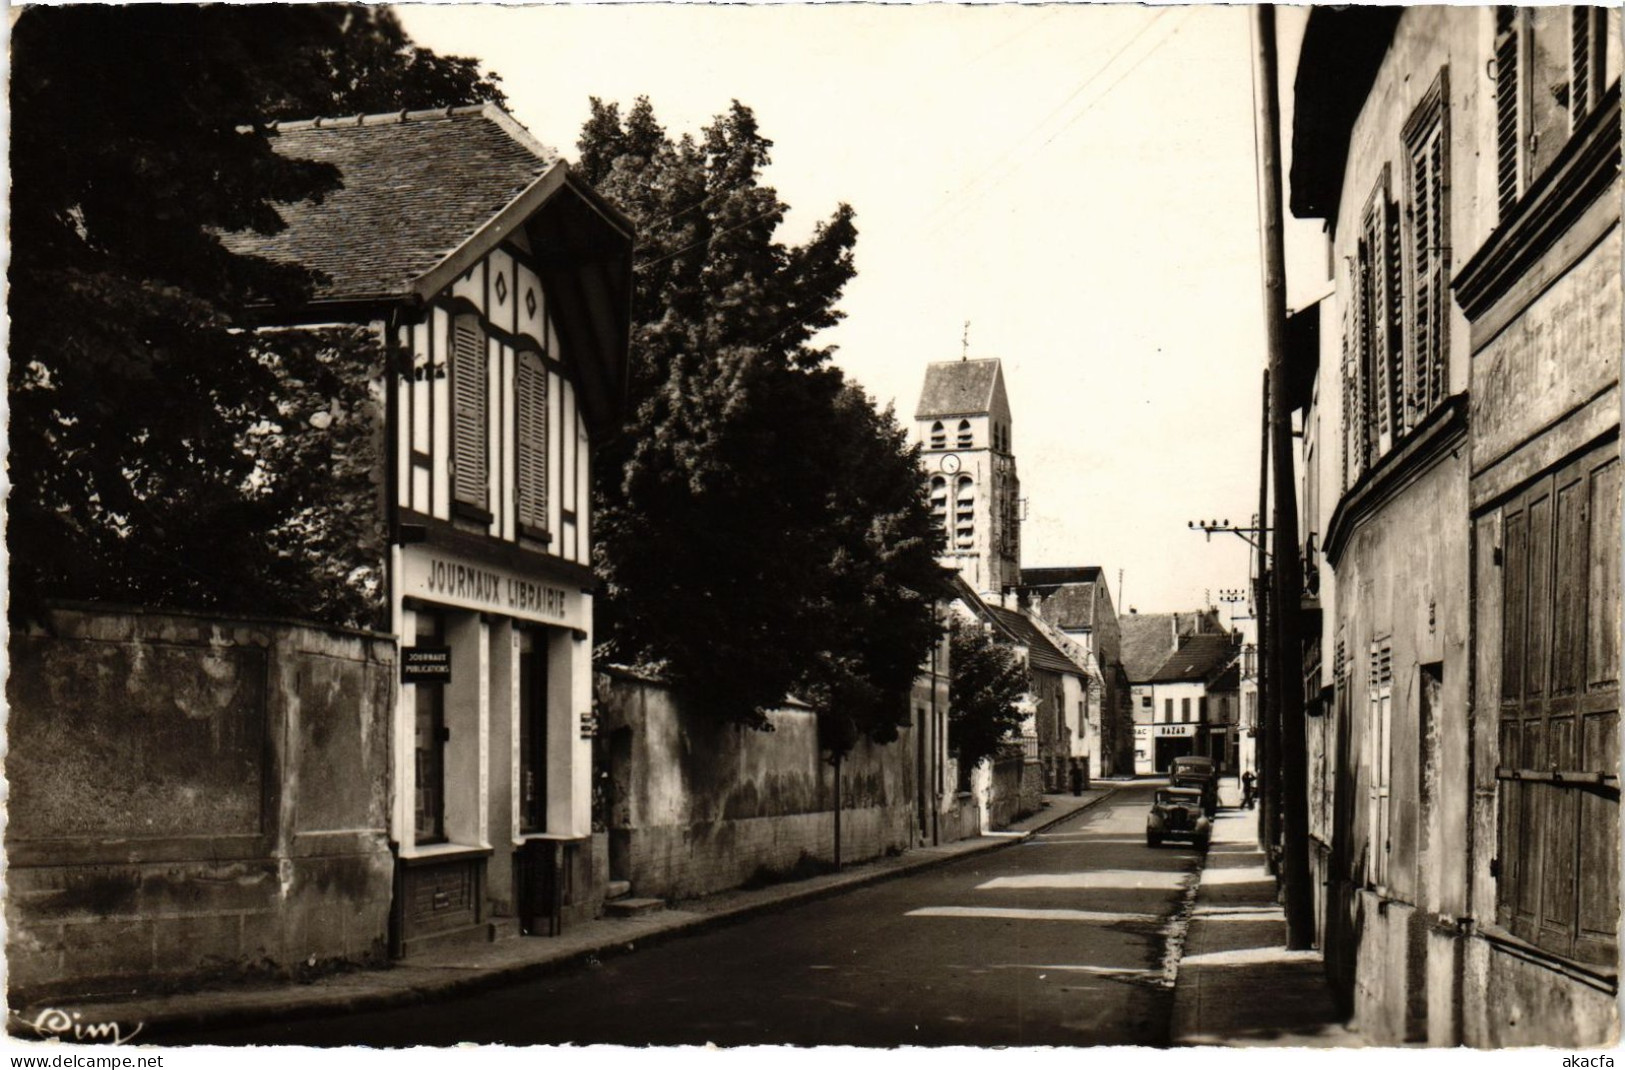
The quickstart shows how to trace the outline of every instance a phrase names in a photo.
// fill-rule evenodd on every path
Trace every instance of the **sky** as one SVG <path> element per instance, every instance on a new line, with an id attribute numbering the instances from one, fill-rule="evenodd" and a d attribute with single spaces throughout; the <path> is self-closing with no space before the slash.
<path id="1" fill-rule="evenodd" d="M 968 356 L 1001 358 L 1012 409 L 1015 455 L 1026 503 L 1022 566 L 1102 566 L 1120 603 L 1147 612 L 1193 608 L 1249 581 L 1249 547 L 1233 534 L 1205 538 L 1187 522 L 1215 518 L 1244 526 L 1257 508 L 1263 335 L 1248 8 L 1223 6 L 854 4 L 788 5 L 586 5 L 399 7 L 413 39 L 441 53 L 476 56 L 501 76 L 510 112 L 543 141 L 571 156 L 592 96 L 628 106 L 645 94 L 669 133 L 697 132 L 735 98 L 751 107 L 775 148 L 765 178 L 793 208 L 779 237 L 799 243 L 843 201 L 857 212 L 856 275 L 839 304 L 847 319 L 818 340 L 837 347 L 836 362 L 910 428 L 926 363 Z M 1295 14 L 1282 14 L 1283 65 L 1289 85 Z"/>

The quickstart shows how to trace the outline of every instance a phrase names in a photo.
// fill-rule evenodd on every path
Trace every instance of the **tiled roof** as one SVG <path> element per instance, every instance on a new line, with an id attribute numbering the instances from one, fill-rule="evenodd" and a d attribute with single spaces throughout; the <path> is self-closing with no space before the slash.
<path id="1" fill-rule="evenodd" d="M 1207 686 L 1210 692 L 1235 692 L 1240 690 L 1240 660 L 1232 660 L 1229 665 Z"/>
<path id="2" fill-rule="evenodd" d="M 1028 648 L 1030 664 L 1036 667 L 1064 673 L 1083 674 L 1083 669 L 1068 658 L 1023 614 L 988 604 L 987 609 L 1002 627 Z"/>
<path id="3" fill-rule="evenodd" d="M 1022 569 L 1021 574 L 1021 592 L 1024 608 L 1029 608 L 1051 624 L 1062 629 L 1090 629 L 1096 625 L 1095 612 L 1100 599 L 1095 585 L 1101 580 L 1101 570 L 1097 567 L 1074 568 Z"/>
<path id="4" fill-rule="evenodd" d="M 1078 567 L 1030 568 L 1023 568 L 1020 573 L 1021 586 L 1033 587 L 1054 586 L 1066 584 L 1091 584 L 1098 581 L 1101 575 L 1101 569 L 1096 566 Z"/>
<path id="5" fill-rule="evenodd" d="M 1235 655 L 1235 645 L 1228 635 L 1199 634 L 1184 638 L 1177 650 L 1170 653 L 1151 678 L 1155 682 L 1206 681 L 1222 670 Z"/>
<path id="6" fill-rule="evenodd" d="M 1174 614 L 1120 614 L 1121 660 L 1129 680 L 1138 683 L 1149 681 L 1174 649 Z"/>
<path id="7" fill-rule="evenodd" d="M 302 202 L 278 206 L 287 228 L 272 236 L 236 232 L 222 238 L 230 250 L 298 263 L 323 272 L 329 279 L 314 295 L 319 299 L 354 299 L 397 296 L 408 292 L 412 282 L 457 249 L 561 159 L 499 109 L 488 105 L 438 110 L 280 124 L 271 144 L 281 156 L 331 163 L 339 169 L 343 186 L 320 203 Z"/>
<path id="8" fill-rule="evenodd" d="M 985 413 L 992 410 L 1000 365 L 998 358 L 979 359 L 932 363 L 927 367 L 926 376 L 916 414 L 917 419 L 939 416 Z"/>

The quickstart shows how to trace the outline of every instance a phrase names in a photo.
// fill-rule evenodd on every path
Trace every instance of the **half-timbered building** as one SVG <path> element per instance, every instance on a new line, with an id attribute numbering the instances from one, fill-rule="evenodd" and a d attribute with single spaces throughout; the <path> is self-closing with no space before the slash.
<path id="1" fill-rule="evenodd" d="M 390 840 L 397 859 L 392 934 L 397 955 L 448 940 L 519 930 L 554 931 L 568 915 L 591 914 L 604 876 L 591 857 L 592 607 L 590 468 L 593 442 L 616 422 L 624 394 L 632 246 L 631 223 L 502 110 L 490 105 L 282 124 L 273 141 L 279 154 L 337 166 L 344 186 L 320 202 L 287 206 L 285 229 L 272 236 L 232 235 L 233 248 L 314 268 L 324 276 L 308 304 L 266 314 L 264 326 L 368 324 L 385 354 L 378 388 L 385 427 L 380 509 L 389 530 L 387 617 L 402 657 L 392 728 Z"/>

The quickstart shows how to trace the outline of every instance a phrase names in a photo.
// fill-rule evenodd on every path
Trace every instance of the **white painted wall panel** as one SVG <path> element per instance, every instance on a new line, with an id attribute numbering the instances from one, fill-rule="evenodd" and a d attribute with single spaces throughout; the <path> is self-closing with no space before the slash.
<path id="1" fill-rule="evenodd" d="M 435 373 L 432 380 L 432 394 L 433 402 L 431 451 L 433 459 L 433 516 L 442 519 L 450 519 L 450 474 L 448 470 L 451 402 L 449 374 L 441 374 L 447 370 L 446 357 L 450 349 L 450 318 L 443 309 L 436 308 L 433 315 L 433 343 L 435 358 Z"/>
<path id="2" fill-rule="evenodd" d="M 549 549 L 556 554 L 562 554 L 560 523 L 561 504 L 560 483 L 560 444 L 561 438 L 560 401 L 562 397 L 562 380 L 556 373 L 548 372 L 547 473 L 548 488 L 547 503 L 547 529 L 554 539 Z"/>
<path id="3" fill-rule="evenodd" d="M 534 272 L 523 265 L 517 265 L 518 288 L 517 317 L 518 326 L 516 333 L 528 335 L 539 350 L 545 346 L 546 336 L 545 318 L 546 312 L 545 298 L 540 281 Z M 534 297 L 534 306 L 528 305 L 526 298 L 527 293 Z"/>

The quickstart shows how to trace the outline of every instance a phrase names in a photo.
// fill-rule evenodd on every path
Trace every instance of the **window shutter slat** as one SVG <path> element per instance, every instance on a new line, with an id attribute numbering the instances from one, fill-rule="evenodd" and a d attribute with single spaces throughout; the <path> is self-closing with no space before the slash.
<path id="1" fill-rule="evenodd" d="M 1500 209 L 1504 212 L 1517 200 L 1519 189 L 1519 136 L 1520 46 L 1516 8 L 1503 7 L 1498 9 L 1498 36 L 1495 49 L 1496 89 L 1497 189 Z"/>
<path id="2" fill-rule="evenodd" d="M 518 515 L 521 524 L 536 529 L 545 529 L 547 513 L 546 416 L 546 370 L 536 353 L 520 353 L 517 370 L 516 394 L 517 398 L 517 479 Z"/>
<path id="3" fill-rule="evenodd" d="M 487 395 L 487 358 L 484 332 L 475 316 L 465 315 L 456 317 L 453 330 L 453 492 L 458 501 L 484 508 L 488 506 Z"/>

